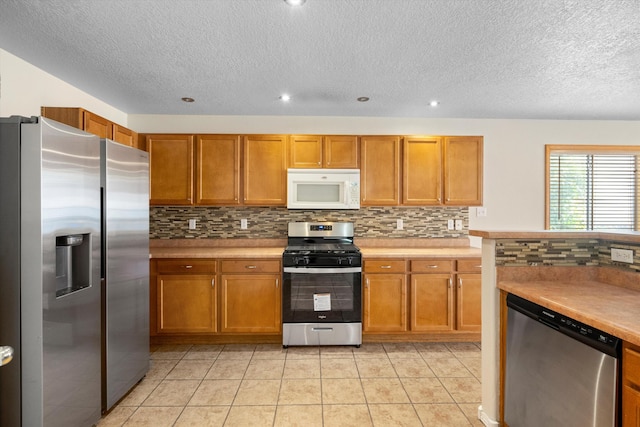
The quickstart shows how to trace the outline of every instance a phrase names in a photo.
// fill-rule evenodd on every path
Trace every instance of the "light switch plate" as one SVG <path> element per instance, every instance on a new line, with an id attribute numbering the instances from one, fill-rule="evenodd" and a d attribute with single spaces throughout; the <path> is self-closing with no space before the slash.
<path id="1" fill-rule="evenodd" d="M 188 222 L 189 226 L 189 230 L 195 230 L 197 226 L 197 220 L 195 219 L 189 219 Z"/>
<path id="2" fill-rule="evenodd" d="M 462 230 L 463 226 L 462 224 L 462 220 L 457 219 L 456 221 L 455 219 L 455 230 Z"/>
<path id="3" fill-rule="evenodd" d="M 454 221 L 453 219 L 449 219 L 447 222 L 447 226 L 448 230 L 454 230 Z"/>
<path id="4" fill-rule="evenodd" d="M 403 230 L 403 219 L 397 219 L 396 228 L 398 230 Z"/>
<path id="5" fill-rule="evenodd" d="M 243 229 L 247 229 L 248 227 L 248 220 L 245 218 L 244 218 L 240 220 L 240 228 Z"/>

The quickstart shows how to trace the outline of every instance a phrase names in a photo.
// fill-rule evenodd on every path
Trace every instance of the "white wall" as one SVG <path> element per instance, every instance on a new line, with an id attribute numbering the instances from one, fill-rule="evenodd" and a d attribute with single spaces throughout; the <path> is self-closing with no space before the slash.
<path id="1" fill-rule="evenodd" d="M 128 127 L 127 114 L 113 107 L 28 63 L 4 50 L 0 49 L 0 117 L 15 115 L 29 116 L 40 115 L 40 106 L 82 107 L 121 125 Z"/>
<path id="2" fill-rule="evenodd" d="M 485 230 L 527 230 L 542 229 L 544 225 L 544 144 L 605 144 L 640 145 L 640 121 L 564 121 L 394 118 L 255 116 L 174 116 L 128 115 L 0 49 L 0 116 L 19 115 L 38 115 L 41 105 L 82 107 L 139 132 L 194 133 L 273 133 L 342 134 L 419 134 L 484 135 L 484 205 L 487 209 L 487 217 L 475 217 L 475 209 L 470 209 L 470 228 Z"/>

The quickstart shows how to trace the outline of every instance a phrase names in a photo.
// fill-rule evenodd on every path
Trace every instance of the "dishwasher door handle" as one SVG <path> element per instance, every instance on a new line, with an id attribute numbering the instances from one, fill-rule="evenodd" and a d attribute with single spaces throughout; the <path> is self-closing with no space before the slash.
<path id="1" fill-rule="evenodd" d="M 9 363 L 10 363 L 13 358 L 14 350 L 12 347 L 8 346 L 0 346 L 0 366 L 3 366 Z"/>

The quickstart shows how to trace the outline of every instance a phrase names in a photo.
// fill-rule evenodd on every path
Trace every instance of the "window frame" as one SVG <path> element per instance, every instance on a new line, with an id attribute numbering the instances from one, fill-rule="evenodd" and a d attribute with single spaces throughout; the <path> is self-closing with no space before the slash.
<path id="1" fill-rule="evenodd" d="M 636 201 L 640 200 L 640 145 L 563 145 L 545 144 L 545 225 L 545 230 L 550 230 L 550 185 L 551 181 L 550 170 L 550 158 L 552 154 L 583 154 L 587 155 L 591 154 L 596 155 L 636 155 Z M 635 206 L 634 232 L 640 230 L 640 201 Z M 583 230 L 587 232 L 592 230 Z"/>

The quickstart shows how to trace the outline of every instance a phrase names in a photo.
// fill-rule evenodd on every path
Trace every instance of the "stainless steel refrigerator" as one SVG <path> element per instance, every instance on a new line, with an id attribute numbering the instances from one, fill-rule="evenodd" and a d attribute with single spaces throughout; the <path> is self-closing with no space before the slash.
<path id="1" fill-rule="evenodd" d="M 149 370 L 149 168 L 148 153 L 102 138 L 101 143 L 102 231 L 103 323 L 103 356 L 102 411 L 110 410 Z"/>
<path id="2" fill-rule="evenodd" d="M 100 141 L 97 137 L 46 119 L 13 117 L 0 119 L 0 345 L 14 348 L 13 360 L 0 368 L 0 425 L 9 427 L 20 426 L 90 426 L 99 420 L 101 412 L 101 391 L 100 362 L 101 358 L 100 271 Z"/>
<path id="3" fill-rule="evenodd" d="M 0 358 L 13 348 L 13 359 L 0 368 L 0 426 L 91 426 L 145 375 L 149 367 L 148 274 L 148 153 L 108 141 L 45 118 L 0 117 Z"/>

